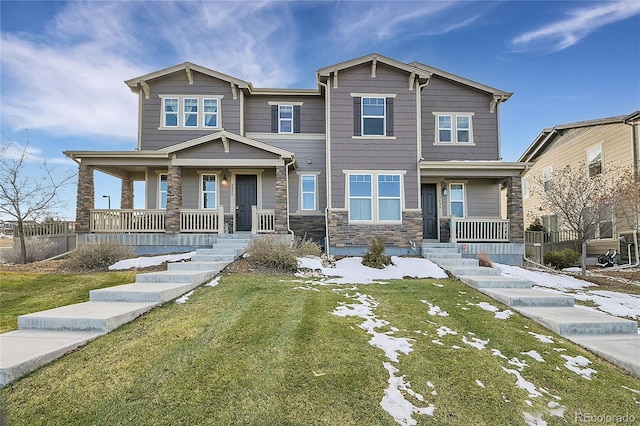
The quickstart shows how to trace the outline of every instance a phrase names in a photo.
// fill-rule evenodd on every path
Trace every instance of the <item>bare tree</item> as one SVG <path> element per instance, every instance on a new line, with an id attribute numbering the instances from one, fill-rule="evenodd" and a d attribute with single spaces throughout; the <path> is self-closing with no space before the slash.
<path id="1" fill-rule="evenodd" d="M 614 205 L 617 229 L 625 231 L 632 231 L 635 235 L 635 253 L 636 263 L 638 258 L 637 234 L 640 230 L 640 180 L 632 168 L 620 171 L 615 181 L 614 192 Z M 632 243 L 628 240 L 627 243 Z"/>
<path id="2" fill-rule="evenodd" d="M 11 141 L 11 142 L 0 147 L 0 211 L 16 220 L 17 235 L 19 239 L 21 263 L 27 263 L 27 258 L 24 229 L 24 222 L 30 220 L 36 220 L 51 214 L 52 210 L 65 203 L 58 197 L 63 187 L 73 182 L 75 174 L 69 173 L 59 178 L 55 177 L 53 168 L 47 164 L 46 159 L 40 162 L 40 173 L 34 175 L 33 169 L 27 170 L 27 163 L 30 157 L 27 143 L 23 148 Z"/>
<path id="3" fill-rule="evenodd" d="M 592 176 L 588 172 L 584 163 L 573 169 L 569 166 L 553 172 L 552 179 L 544 181 L 540 178 L 536 179 L 538 188 L 536 192 L 541 202 L 541 206 L 548 214 L 557 216 L 559 227 L 575 232 L 582 247 L 581 269 L 582 275 L 586 275 L 586 266 L 587 242 L 591 239 L 595 238 L 597 233 L 611 232 L 611 224 L 614 207 L 613 200 L 613 184 L 610 174 L 602 173 Z"/>

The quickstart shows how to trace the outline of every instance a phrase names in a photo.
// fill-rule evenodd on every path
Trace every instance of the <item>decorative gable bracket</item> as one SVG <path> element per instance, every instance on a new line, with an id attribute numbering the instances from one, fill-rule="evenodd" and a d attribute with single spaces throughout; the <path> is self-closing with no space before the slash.
<path id="1" fill-rule="evenodd" d="M 499 103 L 505 101 L 509 99 L 509 96 L 500 94 L 494 94 L 491 102 L 490 103 L 490 113 L 494 113 L 496 108 Z"/>

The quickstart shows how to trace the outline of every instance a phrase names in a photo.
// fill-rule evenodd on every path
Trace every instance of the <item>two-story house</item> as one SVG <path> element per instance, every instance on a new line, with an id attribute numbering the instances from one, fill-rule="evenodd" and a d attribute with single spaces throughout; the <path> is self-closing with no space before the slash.
<path id="1" fill-rule="evenodd" d="M 550 128 L 543 129 L 518 160 L 531 165 L 523 175 L 523 207 L 527 224 L 539 218 L 547 231 L 553 234 L 558 233 L 557 239 L 572 239 L 571 235 L 555 215 L 548 213 L 542 206 L 538 194 L 547 183 L 553 183 L 554 170 L 560 170 L 568 166 L 575 170 L 581 170 L 587 176 L 593 177 L 606 173 L 620 173 L 631 171 L 636 177 L 640 168 L 640 111 L 636 111 L 632 114 L 557 125 Z M 587 254 L 594 262 L 596 257 L 609 249 L 614 249 L 626 254 L 627 246 L 634 241 L 620 242 L 620 235 L 634 231 L 623 221 L 617 221 L 614 212 L 611 216 L 599 223 L 595 230 L 587 247 Z"/>
<path id="2" fill-rule="evenodd" d="M 68 151 L 64 153 L 79 163 L 77 228 L 85 242 L 107 237 L 138 246 L 168 247 L 205 245 L 217 233 L 293 233 L 322 241 L 332 254 L 362 254 L 373 236 L 382 236 L 390 253 L 418 254 L 423 243 L 451 242 L 462 245 L 468 255 L 484 251 L 516 264 L 524 254 L 520 175 L 527 165 L 500 161 L 499 106 L 512 94 L 418 63 L 407 64 L 379 55 L 373 54 L 319 69 L 315 89 L 258 89 L 249 82 L 188 62 L 125 81 L 139 99 L 139 143 L 135 151 Z M 93 170 L 100 170 L 123 180 L 120 210 L 94 210 Z M 145 181 L 145 209 L 133 209 L 133 181 Z M 508 188 L 507 219 L 501 218 L 501 188 Z"/>

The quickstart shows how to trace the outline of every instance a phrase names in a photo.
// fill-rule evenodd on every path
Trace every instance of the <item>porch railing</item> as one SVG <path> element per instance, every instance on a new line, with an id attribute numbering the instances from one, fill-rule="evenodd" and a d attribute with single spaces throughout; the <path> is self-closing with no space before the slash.
<path id="1" fill-rule="evenodd" d="M 259 209 L 258 210 L 256 206 L 252 206 L 252 234 L 263 233 L 271 233 L 275 232 L 275 210 Z"/>
<path id="2" fill-rule="evenodd" d="M 181 210 L 181 232 L 201 232 L 224 233 L 224 207 L 220 206 L 215 210 Z"/>
<path id="3" fill-rule="evenodd" d="M 159 232 L 164 232 L 165 228 L 165 210 L 162 209 L 154 210 L 120 209 L 122 210 L 91 210 L 90 215 L 90 232 L 116 233 Z"/>
<path id="4" fill-rule="evenodd" d="M 452 216 L 450 220 L 450 228 L 451 242 L 510 242 L 510 223 L 509 219 L 490 218 L 459 218 Z"/>

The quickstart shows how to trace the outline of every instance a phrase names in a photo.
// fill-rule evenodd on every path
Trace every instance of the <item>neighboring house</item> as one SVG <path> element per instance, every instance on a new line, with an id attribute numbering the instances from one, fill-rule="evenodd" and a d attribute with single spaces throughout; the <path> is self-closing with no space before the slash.
<path id="1" fill-rule="evenodd" d="M 527 225 L 539 218 L 548 232 L 565 231 L 556 217 L 545 212 L 536 193 L 537 187 L 552 183 L 554 170 L 560 170 L 568 166 L 574 168 L 583 167 L 585 175 L 594 176 L 608 172 L 618 173 L 623 170 L 633 170 L 636 177 L 640 168 L 640 110 L 627 115 L 564 124 L 543 130 L 518 160 L 522 163 L 534 163 L 523 175 L 523 206 Z M 622 247 L 619 240 L 620 235 L 632 231 L 620 223 L 617 223 L 613 214 L 610 219 L 600 223 L 588 245 L 587 256 L 596 257 L 611 248 L 625 251 L 626 247 Z"/>
<path id="2" fill-rule="evenodd" d="M 515 262 L 524 254 L 520 175 L 526 164 L 501 162 L 497 109 L 512 94 L 418 63 L 406 64 L 374 53 L 318 70 L 316 89 L 258 89 L 250 83 L 189 62 L 125 81 L 139 97 L 139 123 L 138 146 L 135 151 L 68 151 L 64 153 L 79 163 L 77 230 L 89 240 L 109 234 L 133 244 L 168 245 L 197 244 L 213 232 L 292 233 L 323 241 L 332 254 L 363 253 L 373 236 L 382 236 L 390 253 L 417 254 L 423 242 L 466 242 L 465 248 L 514 255 Z M 93 170 L 98 170 L 122 179 L 121 210 L 94 210 Z M 145 181 L 145 210 L 133 210 L 133 181 Z M 508 187 L 508 219 L 501 219 L 500 187 Z"/>

